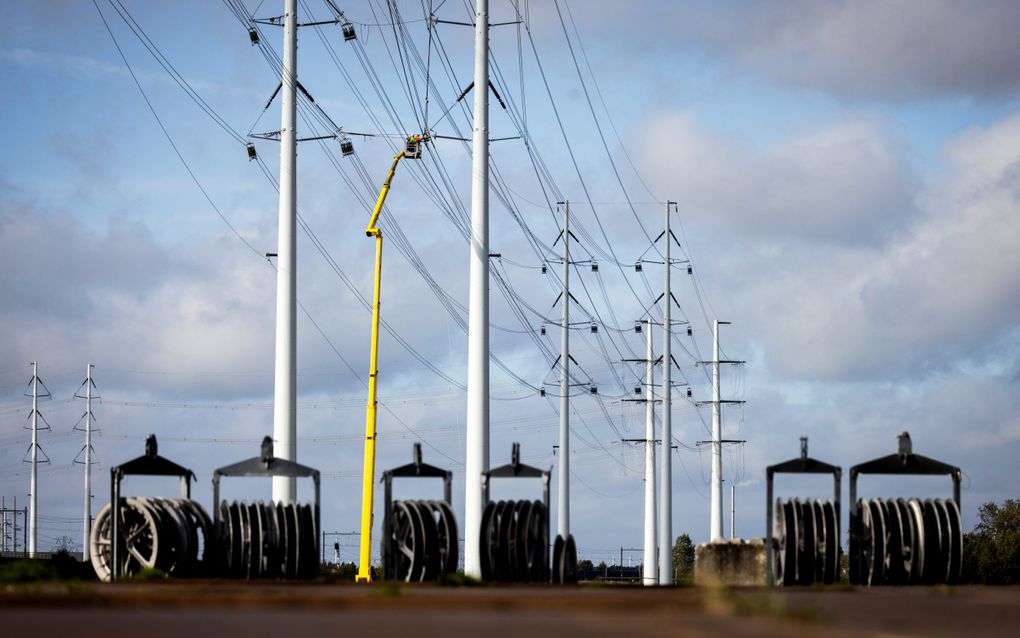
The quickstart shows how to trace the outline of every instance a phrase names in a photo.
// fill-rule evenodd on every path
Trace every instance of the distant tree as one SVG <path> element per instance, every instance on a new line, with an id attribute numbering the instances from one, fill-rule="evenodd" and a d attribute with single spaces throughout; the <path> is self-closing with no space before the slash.
<path id="1" fill-rule="evenodd" d="M 608 566 L 605 561 L 601 561 L 598 565 L 595 566 L 596 573 L 605 576 L 608 570 Z"/>
<path id="2" fill-rule="evenodd" d="M 578 561 L 577 566 L 577 570 L 580 572 L 586 571 L 590 571 L 594 570 L 594 566 L 592 561 L 588 559 L 583 559 Z"/>
<path id="3" fill-rule="evenodd" d="M 973 531 L 964 535 L 962 575 L 964 581 L 968 582 L 998 585 L 1011 585 L 1020 584 L 1020 500 L 1007 499 L 1001 506 L 993 502 L 986 503 L 979 508 L 979 521 Z"/>
<path id="4" fill-rule="evenodd" d="M 684 584 L 693 583 L 695 554 L 695 547 L 691 537 L 685 533 L 677 537 L 672 550 L 672 556 L 674 575 L 674 582 Z"/>

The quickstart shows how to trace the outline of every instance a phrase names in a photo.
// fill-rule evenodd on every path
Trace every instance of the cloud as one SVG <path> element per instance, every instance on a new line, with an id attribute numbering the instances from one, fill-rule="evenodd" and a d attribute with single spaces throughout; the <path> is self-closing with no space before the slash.
<path id="1" fill-rule="evenodd" d="M 772 373 L 792 378 L 841 380 L 919 378 L 965 366 L 992 364 L 1007 368 L 1020 354 L 1015 336 L 1020 320 L 1020 214 L 1020 113 L 982 129 L 969 130 L 944 145 L 948 169 L 928 178 L 913 196 L 912 213 L 889 219 L 915 187 L 896 183 L 915 180 L 880 139 L 864 128 L 848 138 L 844 127 L 807 136 L 808 142 L 783 143 L 782 150 L 754 151 L 696 129 L 687 116 L 677 116 L 677 132 L 695 148 L 708 150 L 700 168 L 686 151 L 667 177 L 687 196 L 693 211 L 710 213 L 693 217 L 697 223 L 728 236 L 755 236 L 735 248 L 718 237 L 725 273 L 708 274 L 710 290 L 729 290 L 730 311 L 753 325 Z M 816 140 L 855 139 L 854 143 L 819 154 Z M 821 205 L 783 206 L 783 202 L 809 201 L 816 180 Z M 765 225 L 736 206 L 740 203 L 768 213 Z M 873 172 L 866 161 L 854 160 L 868 153 L 881 159 Z M 846 182 L 826 182 L 826 176 L 843 173 L 849 173 Z M 870 244 L 854 238 L 872 238 Z"/>
<path id="2" fill-rule="evenodd" d="M 220 234 L 190 250 L 162 245 L 144 225 L 115 219 L 98 231 L 65 213 L 40 211 L 29 205 L 8 199 L 0 208 L 0 291 L 6 301 L 0 313 L 0 331 L 18 338 L 5 339 L 0 346 L 0 358 L 10 361 L 39 361 L 61 366 L 91 361 L 112 370 L 245 370 L 271 359 L 272 305 L 271 271 L 246 256 L 237 241 Z M 201 392 L 201 378 L 184 383 Z M 225 392 L 244 392 L 236 387 Z"/>
<path id="3" fill-rule="evenodd" d="M 827 128 L 784 141 L 767 149 L 758 149 L 738 139 L 716 135 L 701 126 L 690 112 L 662 113 L 644 125 L 641 156 L 645 157 L 645 174 L 649 175 L 659 192 L 682 193 L 682 211 L 698 225 L 735 234 L 757 237 L 794 237 L 834 243 L 880 242 L 901 226 L 913 212 L 914 178 L 895 147 L 876 125 L 859 121 L 841 122 Z"/>
<path id="4" fill-rule="evenodd" d="M 1007 0 L 963 4 L 946 0 L 874 0 L 850 3 L 833 0 L 821 2 L 792 2 L 749 5 L 739 4 L 708 10 L 695 8 L 676 11 L 682 41 L 693 41 L 708 50 L 720 54 L 741 68 L 758 71 L 778 83 L 821 90 L 848 96 L 908 98 L 936 95 L 988 95 L 1015 94 L 1020 88 L 1020 68 L 1015 63 L 1015 35 L 1020 25 L 1020 4 Z"/>

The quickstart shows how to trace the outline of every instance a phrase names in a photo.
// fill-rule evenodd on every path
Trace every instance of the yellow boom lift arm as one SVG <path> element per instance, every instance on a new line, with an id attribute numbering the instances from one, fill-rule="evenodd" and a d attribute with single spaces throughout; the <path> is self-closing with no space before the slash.
<path id="1" fill-rule="evenodd" d="M 381 189 L 377 202 L 365 231 L 368 237 L 374 237 L 376 241 L 374 283 L 374 294 L 372 322 L 365 439 L 359 567 L 356 582 L 371 582 L 371 535 L 373 522 L 375 446 L 376 440 L 378 356 L 378 348 L 383 235 L 377 224 L 383 206 L 387 197 L 398 164 L 402 158 L 420 159 L 422 135 L 412 135 L 407 138 L 405 150 L 395 156 L 386 179 Z"/>

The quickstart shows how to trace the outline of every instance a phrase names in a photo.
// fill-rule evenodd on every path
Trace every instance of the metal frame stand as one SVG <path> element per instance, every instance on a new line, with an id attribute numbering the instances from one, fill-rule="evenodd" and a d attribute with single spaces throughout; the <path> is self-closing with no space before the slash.
<path id="1" fill-rule="evenodd" d="M 213 474 L 213 525 L 215 530 L 219 529 L 220 520 L 219 513 L 219 486 L 222 477 L 283 477 L 290 478 L 311 477 L 314 483 L 314 535 L 316 547 L 315 556 L 321 556 L 320 523 L 320 471 L 285 459 L 274 457 L 272 437 L 267 436 L 262 440 L 260 456 L 241 461 L 215 470 Z"/>
<path id="2" fill-rule="evenodd" d="M 962 473 L 960 468 L 922 455 L 912 453 L 912 443 L 908 432 L 904 432 L 898 435 L 899 445 L 898 453 L 889 455 L 850 467 L 850 506 L 853 507 L 857 500 L 857 479 L 860 474 L 917 475 L 950 475 L 953 481 L 953 497 L 958 507 L 961 507 L 961 487 Z"/>
<path id="3" fill-rule="evenodd" d="M 432 465 L 422 463 L 421 443 L 413 443 L 413 462 L 384 472 L 380 481 L 384 484 L 384 513 L 381 550 L 384 578 L 391 578 L 396 569 L 395 565 L 391 565 L 392 557 L 387 550 L 388 541 L 391 535 L 392 482 L 394 478 L 442 478 L 444 485 L 444 501 L 452 507 L 452 471 L 442 469 Z"/>
<path id="4" fill-rule="evenodd" d="M 850 529 L 851 563 L 859 553 L 853 550 L 862 543 L 862 539 L 858 537 L 856 519 L 857 481 L 860 474 L 912 475 L 949 475 L 953 482 L 953 499 L 961 513 L 961 490 L 962 472 L 960 468 L 925 456 L 913 453 L 911 439 L 909 433 L 905 431 L 898 435 L 898 452 L 850 467 L 849 508 Z M 851 564 L 851 577 L 854 573 L 854 566 Z"/>
<path id="5" fill-rule="evenodd" d="M 840 466 L 833 465 L 808 457 L 808 437 L 800 437 L 801 452 L 800 457 L 776 464 L 767 466 L 766 547 L 766 562 L 767 584 L 771 586 L 775 585 L 775 553 L 773 533 L 773 491 L 774 475 L 779 473 L 802 474 L 832 474 L 834 478 L 834 501 L 837 529 L 841 529 L 841 482 L 842 470 Z M 841 543 L 837 542 L 838 553 L 842 554 Z"/>
<path id="6" fill-rule="evenodd" d="M 119 575 L 119 559 L 121 539 L 119 531 L 121 482 L 124 477 L 130 475 L 165 476 L 176 476 L 180 477 L 182 498 L 190 499 L 191 491 L 191 481 L 196 477 L 191 470 L 158 455 L 158 446 L 155 434 L 151 434 L 146 438 L 144 455 L 120 465 L 111 468 L 111 507 L 112 511 L 111 582 L 116 581 Z"/>
<path id="7" fill-rule="evenodd" d="M 482 486 L 483 500 L 486 505 L 490 501 L 489 484 L 491 478 L 540 478 L 543 482 L 543 498 L 546 511 L 549 512 L 550 491 L 549 489 L 551 470 L 542 470 L 535 467 L 520 463 L 519 443 L 513 443 L 511 463 L 490 470 L 482 473 Z"/>

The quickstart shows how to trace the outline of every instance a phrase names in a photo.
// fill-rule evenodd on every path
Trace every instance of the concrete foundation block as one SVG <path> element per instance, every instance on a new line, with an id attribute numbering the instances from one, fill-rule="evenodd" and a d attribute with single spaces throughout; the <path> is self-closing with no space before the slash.
<path id="1" fill-rule="evenodd" d="M 695 584 L 711 586 L 726 585 L 766 585 L 766 547 L 763 539 L 740 540 L 736 539 L 721 542 L 696 545 L 695 555 Z"/>

